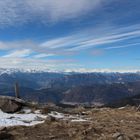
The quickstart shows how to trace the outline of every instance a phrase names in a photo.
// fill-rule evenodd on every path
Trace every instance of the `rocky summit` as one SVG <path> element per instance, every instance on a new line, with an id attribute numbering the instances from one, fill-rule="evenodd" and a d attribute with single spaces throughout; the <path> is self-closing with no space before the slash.
<path id="1" fill-rule="evenodd" d="M 140 113 L 137 109 L 137 107 L 126 106 L 124 107 L 114 109 L 112 108 L 85 108 L 81 107 L 71 108 L 62 108 L 54 106 L 43 106 L 38 108 L 26 108 L 18 112 L 17 115 L 23 114 L 22 115 L 26 115 L 26 119 L 20 119 L 24 124 L 22 123 L 18 125 L 14 124 L 6 127 L 2 126 L 0 130 L 0 140 L 56 140 L 140 140 Z M 27 121 L 27 116 L 32 114 L 36 114 L 35 121 L 43 121 L 35 125 L 29 125 L 33 122 L 31 119 Z M 10 118 L 15 120 L 16 115 Z M 43 116 L 47 116 L 44 119 Z M 17 122 L 19 119 L 18 115 Z"/>

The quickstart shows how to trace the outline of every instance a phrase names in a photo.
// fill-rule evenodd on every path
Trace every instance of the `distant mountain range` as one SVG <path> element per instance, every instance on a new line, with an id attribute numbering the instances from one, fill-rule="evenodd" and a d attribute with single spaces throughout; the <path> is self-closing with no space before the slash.
<path id="1" fill-rule="evenodd" d="M 81 104 L 88 104 L 99 105 L 113 103 L 117 102 L 123 99 L 130 98 L 132 97 L 140 94 L 140 74 L 139 72 L 135 73 L 102 73 L 98 72 L 90 73 L 78 73 L 72 72 L 68 73 L 64 72 L 53 72 L 41 71 L 29 70 L 7 69 L 0 69 L 0 94 L 3 95 L 9 95 L 14 96 L 14 86 L 15 82 L 18 82 L 20 86 L 20 91 L 21 97 L 27 100 L 33 101 L 37 101 L 43 103 L 51 102 L 58 103 Z"/>

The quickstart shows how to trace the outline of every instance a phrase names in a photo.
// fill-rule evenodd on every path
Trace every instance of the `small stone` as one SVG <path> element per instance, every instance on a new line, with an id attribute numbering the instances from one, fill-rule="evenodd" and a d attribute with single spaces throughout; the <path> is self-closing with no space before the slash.
<path id="1" fill-rule="evenodd" d="M 122 134 L 118 132 L 117 131 L 114 135 L 113 133 L 113 138 L 117 138 L 121 136 L 122 136 Z"/>
<path id="2" fill-rule="evenodd" d="M 120 136 L 116 139 L 119 140 L 124 140 L 124 137 L 122 136 Z"/>
<path id="3" fill-rule="evenodd" d="M 47 119 L 48 120 L 52 122 L 57 120 L 56 119 L 56 118 L 52 116 L 48 116 Z"/>

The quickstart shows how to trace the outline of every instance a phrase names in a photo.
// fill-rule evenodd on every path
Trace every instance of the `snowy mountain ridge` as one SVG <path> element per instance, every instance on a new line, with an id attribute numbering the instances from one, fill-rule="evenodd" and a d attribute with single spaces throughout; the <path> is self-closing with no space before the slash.
<path id="1" fill-rule="evenodd" d="M 9 74 L 9 75 L 13 73 L 19 73 L 17 72 L 22 73 L 46 73 L 44 72 L 53 73 L 59 73 L 68 74 L 73 73 L 71 74 L 76 73 L 104 73 L 106 74 L 111 73 L 109 74 L 113 73 L 111 74 L 116 73 L 135 73 L 140 74 L 140 70 L 116 70 L 102 69 L 103 70 L 95 69 L 88 70 L 86 69 L 81 69 L 67 70 L 57 71 L 59 70 L 44 69 L 42 70 L 38 68 L 36 69 L 32 69 L 16 68 L 0 68 L 0 75 L 5 74 Z"/>

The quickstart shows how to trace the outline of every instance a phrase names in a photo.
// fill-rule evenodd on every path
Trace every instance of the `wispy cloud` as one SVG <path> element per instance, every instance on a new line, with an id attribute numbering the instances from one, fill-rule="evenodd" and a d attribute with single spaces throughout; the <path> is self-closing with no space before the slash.
<path id="1" fill-rule="evenodd" d="M 38 54 L 33 56 L 33 58 L 44 58 L 56 55 L 54 54 L 47 54 L 41 53 L 43 54 Z"/>
<path id="2" fill-rule="evenodd" d="M 1 55 L 0 62 L 1 65 L 4 66 L 26 67 L 44 67 L 42 68 L 49 67 L 59 68 L 61 69 L 65 67 L 71 67 L 71 66 L 75 67 L 79 63 L 75 61 L 77 60 L 72 60 L 72 55 L 76 55 L 81 52 L 90 49 L 90 54 L 94 55 L 95 57 L 98 56 L 102 55 L 105 51 L 107 51 L 111 49 L 121 49 L 125 47 L 131 47 L 135 45 L 135 46 L 140 44 L 139 40 L 138 39 L 140 36 L 140 31 L 138 27 L 140 27 L 140 26 L 137 25 L 133 26 L 130 26 L 122 28 L 111 28 L 103 27 L 108 29 L 109 30 L 104 30 L 104 34 L 96 34 L 97 31 L 95 32 L 91 30 L 90 34 L 87 35 L 87 32 L 85 31 L 80 32 L 75 34 L 71 34 L 68 36 L 60 37 L 48 40 L 45 40 L 40 43 L 32 40 L 4 42 L 5 41 L 0 41 L 0 50 L 5 51 L 5 53 Z M 116 43 L 120 44 L 124 44 L 126 45 L 117 46 L 113 44 L 118 44 Z M 111 46 L 112 47 L 107 47 L 107 46 Z M 66 59 L 69 58 L 71 59 Z M 10 64 L 8 63 L 11 62 Z"/>
<path id="3" fill-rule="evenodd" d="M 9 68 L 26 69 L 26 70 L 29 69 L 41 70 L 52 71 L 56 71 L 73 72 L 80 72 L 82 73 L 87 72 L 91 73 L 92 72 L 118 72 L 122 73 L 127 72 L 138 72 L 139 70 L 138 68 L 134 69 L 130 68 L 123 69 L 125 68 L 119 69 L 109 69 L 102 68 L 104 69 L 90 68 L 85 68 L 84 66 L 74 62 L 76 61 L 74 60 L 67 59 L 63 60 L 43 60 L 32 58 L 24 59 L 26 58 L 10 58 L 10 61 L 9 58 L 0 58 L 0 66 L 2 66 L 2 68 Z"/>
<path id="4" fill-rule="evenodd" d="M 139 43 L 129 43 L 131 44 L 117 46 L 109 47 L 103 48 L 106 50 L 118 49 L 131 47 L 132 46 L 140 45 L 140 41 Z"/>
<path id="5" fill-rule="evenodd" d="M 100 36 L 94 32 L 87 36 L 86 33 L 82 32 L 81 32 L 77 34 L 65 37 L 49 40 L 44 43 L 41 44 L 42 47 L 47 49 L 49 51 L 60 52 L 58 51 L 65 52 L 75 52 L 86 49 L 91 48 L 93 48 L 103 46 L 109 44 L 117 43 L 133 39 L 140 37 L 140 31 L 139 29 L 140 25 L 135 25 L 127 27 L 121 28 L 115 28 L 108 30 L 103 34 L 105 35 L 100 35 Z M 127 43 L 129 44 L 127 44 L 123 46 L 117 46 L 116 48 L 129 47 L 133 44 L 131 44 Z M 132 45 L 138 45 L 139 43 L 140 42 L 136 42 Z M 106 50 L 109 49 L 109 47 L 107 47 Z M 113 47 L 115 48 L 115 46 Z M 111 50 L 111 47 L 110 48 Z"/>
<path id="6" fill-rule="evenodd" d="M 88 40 L 83 42 L 81 42 L 78 44 L 77 45 L 77 46 L 69 50 L 73 51 L 71 50 L 75 51 L 74 50 L 76 51 L 77 50 L 89 48 L 94 47 L 101 45 L 109 44 L 114 43 L 121 41 L 122 41 L 133 38 L 138 37 L 140 36 L 140 30 L 136 31 L 134 31 L 126 33 L 121 33 L 113 35 L 110 35 L 106 37 L 101 37 L 93 39 Z"/>
<path id="7" fill-rule="evenodd" d="M 86 59 L 90 61 L 89 64 L 99 60 L 100 65 L 105 65 L 112 66 L 114 65 L 107 62 L 103 64 L 101 57 L 104 53 L 107 60 L 109 58 L 116 54 L 116 49 L 121 49 L 117 51 L 130 55 L 126 58 L 129 59 L 132 55 L 130 50 L 136 51 L 135 49 L 139 50 L 138 46 L 140 45 L 140 30 L 139 17 L 140 13 L 139 6 L 140 2 L 136 0 L 134 2 L 130 2 L 119 0 L 50 0 L 0 0 L 0 46 L 0 65 L 4 66 L 27 67 L 60 67 L 62 70 L 62 65 L 69 68 L 71 64 L 75 68 L 77 64 L 86 64 L 83 66 L 87 67 Z M 121 63 L 117 65 L 129 65 L 128 60 L 124 59 L 125 63 L 121 62 Z M 93 60 L 90 60 L 90 56 L 87 55 L 92 55 Z M 122 48 L 130 48 L 128 51 Z M 114 62 L 118 54 L 113 58 Z M 93 63 L 98 67 L 102 67 L 96 65 L 96 63 Z M 136 65 L 135 63 L 130 65 Z M 77 60 L 81 61 L 78 63 Z M 13 36 L 9 35 L 13 34 Z M 25 26 L 18 26 L 23 25 Z"/>
<path id="8" fill-rule="evenodd" d="M 0 58 L 0 66 L 3 68 L 16 68 L 33 69 L 37 69 L 44 70 L 48 69 L 53 70 L 59 70 L 70 69 L 74 67 L 76 68 L 77 66 L 77 69 L 80 65 L 75 63 L 75 60 L 68 59 L 62 60 L 64 59 L 58 60 L 57 59 L 51 60 L 45 60 L 34 58 Z"/>
<path id="9" fill-rule="evenodd" d="M 44 23 L 55 22 L 62 20 L 64 20 L 74 18 L 82 15 L 85 14 L 90 11 L 97 8 L 101 3 L 101 2 L 105 0 L 93 0 L 95 1 L 87 0 L 77 0 L 79 1 L 71 0 L 67 0 L 69 1 L 63 0 L 41 0 L 37 1 L 33 0 L 25 0 L 21 1 L 17 0 L 0 0 L 0 23 L 1 27 L 4 26 L 8 26 L 18 24 L 22 24 L 30 22 L 36 20 L 40 19 L 40 21 Z"/>
<path id="10" fill-rule="evenodd" d="M 23 58 L 29 56 L 31 54 L 31 50 L 27 49 L 22 49 L 24 50 L 17 50 L 9 53 L 3 56 L 5 58 Z"/>
<path id="11" fill-rule="evenodd" d="M 41 43 L 39 43 L 32 41 L 27 40 L 27 41 L 7 42 L 0 42 L 0 50 L 4 50 L 11 51 L 6 57 L 12 56 L 23 57 L 27 53 L 28 55 L 32 52 L 37 53 L 39 53 L 34 57 L 43 58 L 48 56 L 63 55 L 72 55 L 82 50 L 88 49 L 91 48 L 103 47 L 106 50 L 118 48 L 130 47 L 135 45 L 139 45 L 140 43 L 138 40 L 132 43 L 131 44 L 131 39 L 133 40 L 140 37 L 140 31 L 138 27 L 140 27 L 140 25 L 135 25 L 137 26 L 132 26 L 121 28 L 114 28 L 107 30 L 106 31 L 103 35 L 99 35 L 94 32 L 95 31 L 91 32 L 88 36 L 86 32 L 80 32 L 76 34 L 63 37 L 60 37 L 49 40 L 47 40 Z M 118 43 L 120 42 L 125 42 L 125 45 L 119 46 L 114 46 L 114 45 L 110 47 L 105 47 L 106 45 L 110 45 L 114 43 Z M 31 52 L 30 52 L 26 50 L 30 50 Z M 130 40 L 130 42 L 126 41 L 129 40 Z"/>
<path id="12" fill-rule="evenodd" d="M 33 41 L 29 40 L 22 40 L 24 41 L 20 40 L 22 41 L 0 41 L 0 50 L 6 50 L 11 51 L 19 49 L 19 50 L 33 48 L 37 45 L 37 43 Z"/>

